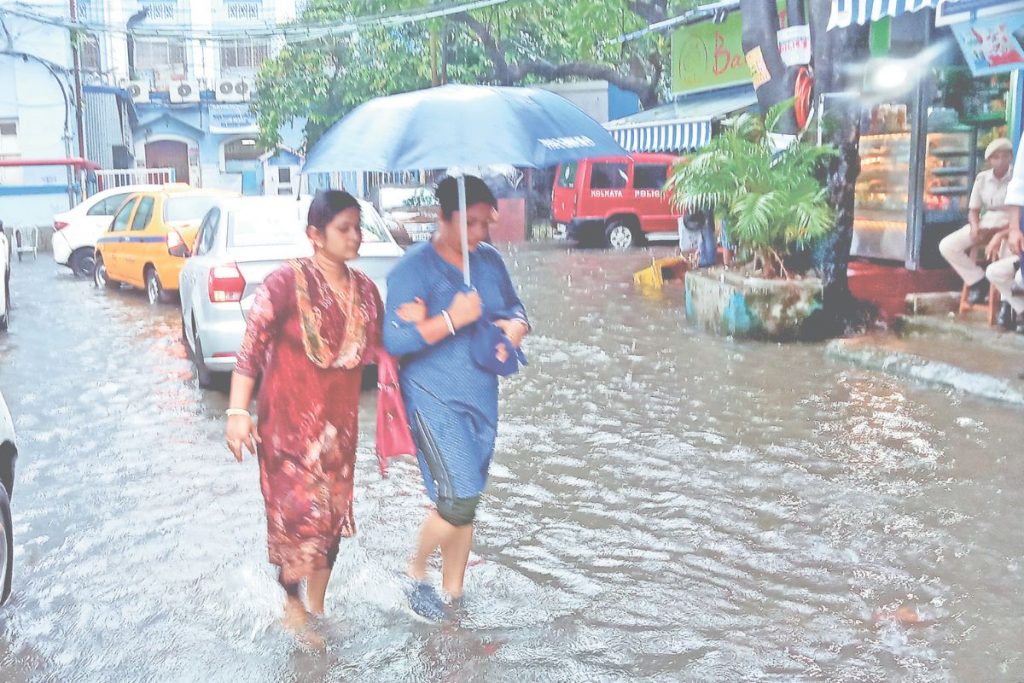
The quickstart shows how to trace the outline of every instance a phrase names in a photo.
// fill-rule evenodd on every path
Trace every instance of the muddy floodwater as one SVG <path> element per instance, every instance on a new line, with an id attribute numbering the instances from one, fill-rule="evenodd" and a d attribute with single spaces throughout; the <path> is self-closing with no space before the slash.
<path id="1" fill-rule="evenodd" d="M 264 518 L 255 461 L 236 464 L 223 444 L 224 392 L 199 389 L 181 343 L 178 305 L 149 306 L 140 292 L 98 290 L 41 258 L 14 265 L 12 330 L 0 339 L 0 387 L 15 419 L 21 453 L 13 502 L 16 570 L 12 600 L 0 611 L 0 679 L 7 681 L 545 681 L 643 680 L 1024 681 L 1024 418 L 1019 410 L 928 388 L 826 359 L 823 346 L 740 343 L 699 333 L 684 322 L 681 289 L 654 300 L 633 292 L 630 273 L 650 260 L 646 251 L 623 254 L 545 246 L 506 250 L 507 262 L 537 329 L 528 343 L 529 368 L 502 386 L 502 420 L 492 476 L 481 509 L 463 619 L 438 627 L 412 621 L 403 609 L 398 580 L 427 503 L 414 465 L 400 462 L 383 481 L 373 455 L 374 395 L 363 392 L 356 494 L 358 537 L 344 543 L 327 599 L 326 654 L 302 652 L 277 627 L 282 594 L 266 559 Z"/>

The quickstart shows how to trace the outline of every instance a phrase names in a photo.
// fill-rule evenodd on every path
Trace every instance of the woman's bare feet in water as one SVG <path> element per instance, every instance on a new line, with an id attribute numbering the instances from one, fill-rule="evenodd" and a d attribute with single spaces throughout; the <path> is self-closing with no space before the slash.
<path id="1" fill-rule="evenodd" d="M 291 598 L 286 598 L 284 614 L 282 624 L 286 630 L 293 634 L 297 641 L 302 645 L 312 649 L 319 650 L 324 648 L 326 644 L 323 638 L 316 630 L 311 621 L 310 616 L 302 602 Z"/>

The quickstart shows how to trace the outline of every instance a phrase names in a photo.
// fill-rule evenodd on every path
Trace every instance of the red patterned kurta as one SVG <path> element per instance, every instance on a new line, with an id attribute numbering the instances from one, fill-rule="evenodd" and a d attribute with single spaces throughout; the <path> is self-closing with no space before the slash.
<path id="1" fill-rule="evenodd" d="M 380 342 L 383 307 L 375 285 L 365 274 L 352 269 L 354 299 L 334 291 L 308 258 L 290 262 L 270 275 L 258 291 L 249 314 L 247 331 L 236 362 L 236 372 L 253 378 L 263 374 L 258 401 L 258 430 L 262 443 L 258 448 L 262 492 L 266 503 L 269 561 L 281 568 L 283 581 L 295 582 L 327 566 L 327 553 L 343 537 L 356 533 L 352 503 L 359 395 L 363 364 L 373 361 Z"/>

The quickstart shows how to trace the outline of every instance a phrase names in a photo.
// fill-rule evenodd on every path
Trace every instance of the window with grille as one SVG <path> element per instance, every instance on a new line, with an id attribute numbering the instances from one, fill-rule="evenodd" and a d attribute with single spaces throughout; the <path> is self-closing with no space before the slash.
<path id="1" fill-rule="evenodd" d="M 98 12 L 93 0 L 77 0 L 76 6 L 77 16 L 80 21 L 98 21 L 102 20 L 102 16 L 101 12 Z"/>
<path id="2" fill-rule="evenodd" d="M 80 63 L 83 70 L 97 72 L 101 71 L 100 45 L 97 37 L 93 35 L 87 35 L 79 46 Z"/>
<path id="3" fill-rule="evenodd" d="M 232 40 L 223 42 L 220 47 L 221 65 L 222 70 L 239 70 L 252 71 L 257 70 L 268 57 L 269 53 L 269 45 L 263 42 L 248 40 Z"/>
<path id="4" fill-rule="evenodd" d="M 0 119 L 0 160 L 21 159 L 18 137 L 18 123 L 16 119 Z M 22 168 L 0 168 L 0 184 L 20 184 L 22 180 Z"/>
<path id="5" fill-rule="evenodd" d="M 261 16 L 261 3 L 242 0 L 228 0 L 225 4 L 228 18 L 239 20 L 258 20 Z"/>
<path id="6" fill-rule="evenodd" d="M 183 41 L 159 38 L 141 38 L 136 40 L 135 47 L 135 65 L 138 70 L 152 70 L 165 72 L 169 69 L 173 72 L 184 72 L 186 64 L 186 49 Z"/>
<path id="7" fill-rule="evenodd" d="M 157 1 L 146 2 L 142 3 L 147 12 L 146 20 L 173 21 L 177 18 L 176 3 L 156 0 Z"/>

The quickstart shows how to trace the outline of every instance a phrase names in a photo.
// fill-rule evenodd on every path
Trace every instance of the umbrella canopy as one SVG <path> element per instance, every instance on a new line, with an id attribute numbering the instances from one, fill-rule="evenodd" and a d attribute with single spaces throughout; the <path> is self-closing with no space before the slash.
<path id="1" fill-rule="evenodd" d="M 547 91 L 527 88 L 450 85 L 374 99 L 358 107 L 327 131 L 309 152 L 302 173 L 345 171 L 394 171 L 494 165 L 541 168 L 588 157 L 619 156 L 628 154 L 602 126 L 566 99 Z M 458 174 L 459 208 L 465 286 L 470 287 L 470 281 L 464 176 Z"/>
<path id="2" fill-rule="evenodd" d="M 567 100 L 553 93 L 539 89 L 459 85 L 445 86 L 374 99 L 358 107 L 327 131 L 310 151 L 303 169 L 304 173 L 343 171 L 396 171 L 503 164 L 531 168 L 544 168 L 583 158 L 627 154 L 601 125 Z"/>

